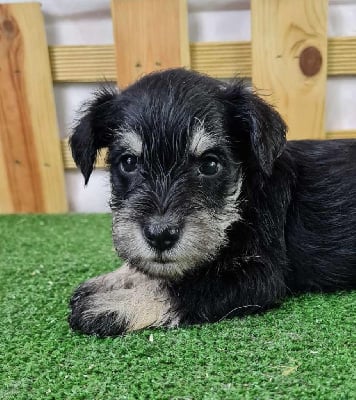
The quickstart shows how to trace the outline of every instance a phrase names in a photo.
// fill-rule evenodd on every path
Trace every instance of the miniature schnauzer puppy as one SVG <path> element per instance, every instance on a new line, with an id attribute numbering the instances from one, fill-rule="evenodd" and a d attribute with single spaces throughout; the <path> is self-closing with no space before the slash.
<path id="1" fill-rule="evenodd" d="M 114 90 L 102 89 L 88 105 L 70 140 L 74 159 L 88 182 L 99 150 L 107 147 L 112 190 L 113 241 L 119 255 L 126 261 L 118 270 L 89 280 L 78 287 L 71 300 L 69 322 L 73 330 L 100 336 L 114 336 L 148 327 L 167 327 L 208 322 L 259 312 L 278 305 L 286 296 L 308 291 L 329 291 L 356 288 L 356 140 L 318 141 L 286 141 L 286 126 L 279 114 L 241 81 L 226 83 L 183 69 L 174 69 L 147 75 L 120 93 Z"/>

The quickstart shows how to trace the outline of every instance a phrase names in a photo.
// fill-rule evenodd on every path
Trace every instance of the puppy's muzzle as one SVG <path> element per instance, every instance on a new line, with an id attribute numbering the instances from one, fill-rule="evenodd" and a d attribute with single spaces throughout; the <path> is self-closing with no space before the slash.
<path id="1" fill-rule="evenodd" d="M 151 247 L 161 252 L 168 250 L 174 247 L 180 236 L 180 229 L 176 226 L 163 226 L 159 224 L 147 224 L 142 228 L 144 238 Z"/>

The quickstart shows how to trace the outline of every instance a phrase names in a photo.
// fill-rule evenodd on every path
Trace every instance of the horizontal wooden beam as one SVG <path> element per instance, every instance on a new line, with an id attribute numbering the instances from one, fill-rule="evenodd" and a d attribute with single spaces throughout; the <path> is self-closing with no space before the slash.
<path id="1" fill-rule="evenodd" d="M 338 131 L 331 131 L 326 133 L 326 138 L 329 139 L 351 139 L 356 138 L 356 130 L 342 130 Z"/>
<path id="2" fill-rule="evenodd" d="M 63 139 L 61 142 L 64 166 L 65 169 L 76 169 L 76 166 L 72 157 L 70 149 L 68 145 L 68 139 Z M 326 139 L 347 139 L 356 138 L 356 130 L 344 130 L 339 131 L 331 131 L 326 133 Z M 106 150 L 104 149 L 100 154 L 97 160 L 95 167 L 98 168 L 106 168 Z"/>
<path id="3" fill-rule="evenodd" d="M 50 46 L 49 51 L 53 81 L 58 82 L 87 82 L 116 81 L 115 51 L 113 45 L 98 45 L 96 46 Z M 245 77 L 251 77 L 252 67 L 251 42 L 204 42 L 204 43 L 190 43 L 191 69 L 220 78 L 230 78 L 238 76 Z M 328 39 L 328 61 L 327 72 L 329 76 L 348 75 L 356 75 L 356 37 L 340 37 Z"/>
<path id="4" fill-rule="evenodd" d="M 208 42 L 204 43 L 191 43 L 190 47 L 191 55 L 191 69 L 219 78 L 232 78 L 237 76 L 244 77 L 251 77 L 252 69 L 252 63 L 251 46 L 250 42 Z"/>
<path id="5" fill-rule="evenodd" d="M 54 82 L 87 82 L 116 81 L 115 49 L 113 45 L 97 45 L 95 46 L 49 46 L 49 54 L 52 71 L 52 77 Z"/>
<path id="6" fill-rule="evenodd" d="M 356 37 L 339 37 L 337 38 L 332 38 L 328 39 L 328 65 L 327 72 L 329 76 L 346 75 L 356 75 Z"/>

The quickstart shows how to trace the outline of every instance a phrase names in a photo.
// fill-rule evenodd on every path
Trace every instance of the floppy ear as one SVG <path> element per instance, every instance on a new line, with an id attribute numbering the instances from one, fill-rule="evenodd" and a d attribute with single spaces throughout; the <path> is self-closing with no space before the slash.
<path id="1" fill-rule="evenodd" d="M 95 93 L 94 99 L 84 105 L 83 116 L 79 119 L 74 127 L 72 135 L 69 140 L 72 152 L 73 158 L 76 164 L 80 169 L 85 179 L 86 185 L 93 170 L 94 165 L 99 150 L 107 146 L 112 142 L 114 135 L 114 123 L 117 118 L 117 102 L 114 100 L 119 96 L 114 89 L 104 88 Z"/>
<path id="2" fill-rule="evenodd" d="M 241 80 L 223 88 L 223 99 L 227 108 L 230 119 L 230 127 L 236 135 L 244 135 L 260 170 L 265 174 L 269 176 L 272 172 L 274 162 L 282 153 L 286 143 L 286 138 L 287 126 L 277 111 L 258 96 L 249 88 Z"/>

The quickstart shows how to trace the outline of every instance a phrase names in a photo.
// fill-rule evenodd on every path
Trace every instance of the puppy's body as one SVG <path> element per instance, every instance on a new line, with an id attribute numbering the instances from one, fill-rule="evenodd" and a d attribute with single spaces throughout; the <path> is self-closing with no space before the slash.
<path id="1" fill-rule="evenodd" d="M 286 238 L 288 255 L 292 267 L 287 283 L 294 291 L 321 290 L 326 291 L 338 289 L 355 287 L 356 249 L 356 210 L 355 206 L 356 198 L 356 140 L 338 140 L 334 141 L 314 142 L 310 141 L 290 142 L 287 146 L 287 150 L 295 161 L 296 183 L 286 221 Z"/>
<path id="2" fill-rule="evenodd" d="M 277 113 L 240 82 L 230 85 L 184 70 L 171 70 L 145 77 L 121 93 L 103 92 L 95 99 L 78 125 L 71 140 L 74 158 L 88 181 L 98 149 L 108 146 L 112 186 L 113 240 L 118 252 L 127 262 L 123 270 L 83 283 L 72 298 L 71 326 L 84 332 L 107 336 L 151 326 L 171 326 L 187 323 L 198 323 L 262 311 L 279 303 L 286 295 L 313 290 L 328 291 L 355 287 L 356 251 L 356 140 L 284 142 L 286 127 Z"/>
<path id="3" fill-rule="evenodd" d="M 356 168 L 356 141 L 343 140 L 341 141 L 303 141 L 289 142 L 283 155 L 276 161 L 274 174 L 266 181 L 263 192 L 254 187 L 255 182 L 250 182 L 252 189 L 243 209 L 244 221 L 229 233 L 229 246 L 223 248 L 216 260 L 193 279 L 189 277 L 171 287 L 182 309 L 187 303 L 191 305 L 187 317 L 187 322 L 198 322 L 204 320 L 215 321 L 228 314 L 230 316 L 257 312 L 275 305 L 287 295 L 310 291 L 329 291 L 354 288 L 356 284 L 356 230 L 355 186 Z"/>

